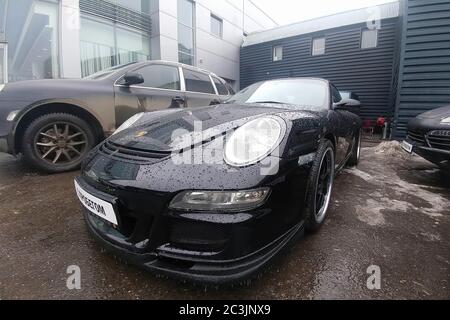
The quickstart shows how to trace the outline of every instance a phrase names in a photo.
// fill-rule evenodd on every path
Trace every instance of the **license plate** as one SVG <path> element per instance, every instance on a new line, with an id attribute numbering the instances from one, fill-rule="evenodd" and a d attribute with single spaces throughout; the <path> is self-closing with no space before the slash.
<path id="1" fill-rule="evenodd" d="M 409 153 L 412 153 L 413 147 L 413 145 L 405 141 L 403 141 L 402 146 L 403 149 Z"/>
<path id="2" fill-rule="evenodd" d="M 78 183 L 74 180 L 75 188 L 76 192 L 79 199 L 84 207 L 94 214 L 114 224 L 114 225 L 118 225 L 116 216 L 113 205 L 110 203 L 96 197 L 82 189 Z"/>

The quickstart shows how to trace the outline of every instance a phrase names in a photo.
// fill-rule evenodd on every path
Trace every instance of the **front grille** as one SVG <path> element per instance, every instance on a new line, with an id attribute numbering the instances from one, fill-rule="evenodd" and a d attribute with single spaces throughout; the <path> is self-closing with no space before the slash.
<path id="1" fill-rule="evenodd" d="M 140 149 L 122 146 L 106 140 L 100 148 L 99 151 L 105 155 L 121 159 L 130 160 L 141 162 L 147 162 L 150 160 L 160 160 L 170 156 L 172 154 L 169 152 L 161 152 L 151 151 Z"/>
<path id="2" fill-rule="evenodd" d="M 409 130 L 407 134 L 407 136 L 411 141 L 415 142 L 420 145 L 424 145 L 426 144 L 425 135 L 419 132 L 415 131 Z"/>
<path id="3" fill-rule="evenodd" d="M 427 138 L 430 145 L 433 148 L 450 151 L 450 130 L 436 130 L 429 133 L 428 132 Z"/>

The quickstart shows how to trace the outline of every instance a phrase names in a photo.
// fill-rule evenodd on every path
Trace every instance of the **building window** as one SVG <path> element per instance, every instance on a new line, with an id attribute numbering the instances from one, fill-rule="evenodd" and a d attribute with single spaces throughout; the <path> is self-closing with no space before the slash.
<path id="1" fill-rule="evenodd" d="M 313 55 L 323 55 L 325 52 L 325 38 L 315 38 L 317 39 L 313 39 L 312 54 Z"/>
<path id="2" fill-rule="evenodd" d="M 58 78 L 60 74 L 59 71 L 59 6 L 57 1 L 42 1 L 34 0 L 26 1 L 26 5 L 23 1 L 8 1 L 0 0 L 0 83 L 34 79 L 53 78 Z"/>
<path id="3" fill-rule="evenodd" d="M 193 2 L 189 0 L 178 0 L 178 58 L 179 62 L 190 65 L 194 65 L 195 58 L 194 49 L 194 41 L 195 37 L 194 30 L 194 26 L 195 16 L 194 11 L 195 7 Z"/>
<path id="4" fill-rule="evenodd" d="M 273 48 L 273 61 L 281 61 L 283 58 L 283 47 L 281 46 L 276 46 L 274 47 Z"/>
<path id="5" fill-rule="evenodd" d="M 361 49 L 376 48 L 377 46 L 378 30 L 376 29 L 367 29 L 362 31 L 361 42 Z"/>
<path id="6" fill-rule="evenodd" d="M 110 21 L 83 16 L 80 20 L 80 44 L 81 72 L 83 77 L 113 66 L 139 61 L 144 61 L 150 59 L 150 42 L 148 36 L 140 31 L 125 27 Z"/>
<path id="7" fill-rule="evenodd" d="M 223 20 L 213 15 L 211 15 L 211 33 L 220 38 L 224 37 L 223 36 Z"/>

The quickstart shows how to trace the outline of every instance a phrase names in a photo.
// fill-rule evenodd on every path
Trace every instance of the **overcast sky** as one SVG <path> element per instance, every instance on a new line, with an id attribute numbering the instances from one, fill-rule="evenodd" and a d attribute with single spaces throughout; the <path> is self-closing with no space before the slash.
<path id="1" fill-rule="evenodd" d="M 280 25 L 290 24 L 290 23 L 307 20 L 349 10 L 358 9 L 395 1 L 396 0 L 251 0 L 258 6 L 267 13 Z"/>

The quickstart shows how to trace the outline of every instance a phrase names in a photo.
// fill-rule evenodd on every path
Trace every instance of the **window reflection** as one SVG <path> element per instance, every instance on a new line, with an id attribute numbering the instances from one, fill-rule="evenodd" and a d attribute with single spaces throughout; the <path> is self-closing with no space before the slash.
<path id="1" fill-rule="evenodd" d="M 21 0 L 0 0 L 0 22 L 4 45 L 0 49 L 0 66 L 2 78 L 6 67 L 9 81 L 16 81 L 34 79 L 51 78 L 55 78 L 59 76 L 58 60 L 58 5 L 56 1 Z M 1 56 L 6 54 L 5 46 L 7 46 L 7 59 Z"/>
<path id="2" fill-rule="evenodd" d="M 150 59 L 150 49 L 149 38 L 138 30 L 134 30 L 123 27 L 110 21 L 83 16 L 80 22 L 80 49 L 82 76 L 84 77 L 104 69 L 114 66 L 139 61 L 144 61 Z"/>

